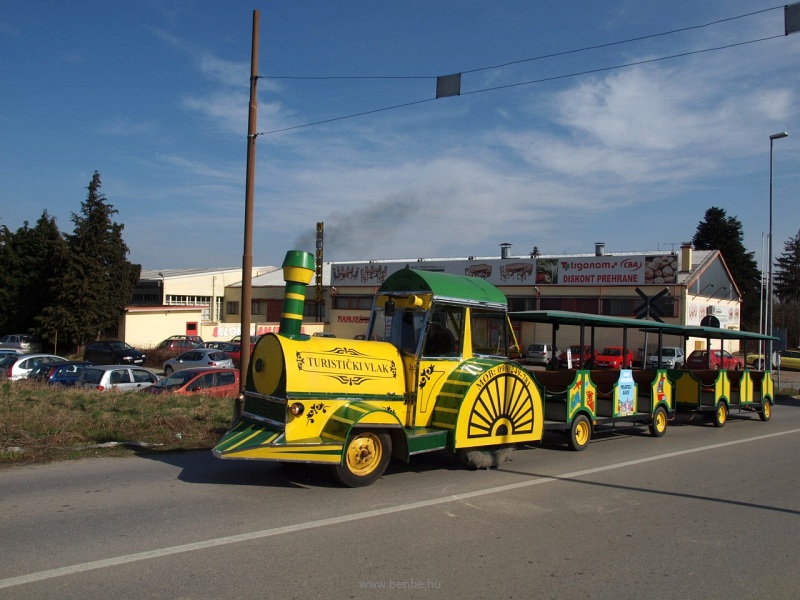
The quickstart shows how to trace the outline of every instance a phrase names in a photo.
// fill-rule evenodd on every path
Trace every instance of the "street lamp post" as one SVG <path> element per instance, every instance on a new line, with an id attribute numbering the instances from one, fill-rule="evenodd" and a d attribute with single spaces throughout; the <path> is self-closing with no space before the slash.
<path id="1" fill-rule="evenodd" d="M 784 138 L 788 136 L 788 132 L 780 132 L 769 136 L 770 142 L 770 172 L 769 195 L 769 232 L 768 255 L 768 304 L 767 309 L 769 317 L 768 320 L 768 333 L 771 338 L 773 335 L 773 314 L 774 310 L 773 303 L 773 211 L 773 144 L 776 139 Z M 773 344 L 773 340 L 769 339 L 769 355 L 766 364 L 772 369 Z"/>

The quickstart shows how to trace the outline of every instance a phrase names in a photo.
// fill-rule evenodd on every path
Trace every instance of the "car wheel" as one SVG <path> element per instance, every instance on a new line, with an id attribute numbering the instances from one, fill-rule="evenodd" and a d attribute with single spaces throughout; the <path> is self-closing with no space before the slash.
<path id="1" fill-rule="evenodd" d="M 666 431 L 668 422 L 668 417 L 666 409 L 662 406 L 658 406 L 653 415 L 652 422 L 649 427 L 649 430 L 652 436 L 657 437 L 663 436 Z"/>
<path id="2" fill-rule="evenodd" d="M 168 365 L 164 367 L 164 372 L 166 376 L 167 376 L 171 375 L 174 371 L 174 369 L 169 365 Z"/>
<path id="3" fill-rule="evenodd" d="M 572 426 L 569 432 L 568 443 L 569 447 L 573 450 L 580 451 L 586 448 L 591 438 L 592 429 L 590 420 L 585 415 L 581 414 L 576 417 L 573 421 Z"/>
<path id="4" fill-rule="evenodd" d="M 724 426 L 727 421 L 728 415 L 728 407 L 724 402 L 720 402 L 717 407 L 713 414 L 712 419 L 714 426 L 720 428 Z"/>
<path id="5" fill-rule="evenodd" d="M 391 458 L 391 438 L 386 432 L 364 430 L 353 434 L 349 437 L 345 446 L 342 464 L 333 466 L 334 477 L 342 484 L 349 487 L 360 487 L 369 485 L 379 478 L 385 471 Z"/>
<path id="6" fill-rule="evenodd" d="M 766 422 L 770 420 L 771 416 L 771 402 L 767 400 L 764 400 L 762 406 L 762 410 L 758 413 L 761 420 Z"/>

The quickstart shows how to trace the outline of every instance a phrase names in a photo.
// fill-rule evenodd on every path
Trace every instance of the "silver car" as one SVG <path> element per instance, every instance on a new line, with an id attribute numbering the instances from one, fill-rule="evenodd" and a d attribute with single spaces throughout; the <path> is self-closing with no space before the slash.
<path id="1" fill-rule="evenodd" d="M 61 362 L 69 360 L 61 356 L 46 354 L 22 354 L 17 356 L 8 356 L 0 361 L 0 376 L 9 380 L 17 380 L 27 378 L 31 371 L 40 364 L 46 362 Z"/>
<path id="2" fill-rule="evenodd" d="M 524 359 L 530 364 L 547 365 L 551 364 L 554 360 L 558 353 L 558 349 L 551 344 L 543 343 L 535 343 L 529 345 Z"/>
<path id="3" fill-rule="evenodd" d="M 83 369 L 76 382 L 76 387 L 91 388 L 101 391 L 115 390 L 120 391 L 132 391 L 145 389 L 158 381 L 159 377 L 153 372 L 143 367 L 116 365 L 97 365 Z"/>
<path id="4" fill-rule="evenodd" d="M 685 357 L 683 349 L 679 347 L 673 347 L 663 346 L 661 354 L 661 368 L 672 369 L 678 369 L 684 366 L 685 361 Z M 648 368 L 658 368 L 659 358 L 657 353 L 648 357 Z"/>
<path id="5" fill-rule="evenodd" d="M 26 353 L 39 353 L 42 349 L 41 341 L 34 336 L 26 334 L 13 334 L 0 337 L 0 348 L 12 349 L 16 349 Z"/>
<path id="6" fill-rule="evenodd" d="M 168 360 L 164 363 L 163 367 L 165 375 L 168 376 L 174 372 L 187 368 L 194 367 L 217 368 L 234 368 L 234 363 L 230 356 L 223 351 L 211 348 L 201 348 L 203 347 L 190 350 L 174 358 Z"/>

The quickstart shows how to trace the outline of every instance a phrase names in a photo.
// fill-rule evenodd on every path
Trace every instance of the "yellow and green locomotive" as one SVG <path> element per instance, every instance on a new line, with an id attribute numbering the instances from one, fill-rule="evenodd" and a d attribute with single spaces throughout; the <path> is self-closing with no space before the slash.
<path id="1" fill-rule="evenodd" d="M 517 443 L 538 441 L 542 437 L 544 418 L 542 395 L 529 372 L 508 358 L 517 349 L 507 310 L 507 299 L 497 288 L 482 279 L 406 268 L 390 276 L 377 291 L 365 340 L 307 336 L 300 333 L 306 287 L 314 274 L 314 257 L 308 253 L 291 250 L 284 261 L 285 299 L 279 333 L 262 336 L 254 348 L 247 376 L 244 403 L 235 423 L 215 448 L 214 455 L 224 459 L 252 459 L 329 464 L 338 480 L 348 486 L 366 486 L 382 475 L 392 457 L 407 461 L 415 454 L 445 449 L 455 453 L 470 467 L 495 467 Z"/>

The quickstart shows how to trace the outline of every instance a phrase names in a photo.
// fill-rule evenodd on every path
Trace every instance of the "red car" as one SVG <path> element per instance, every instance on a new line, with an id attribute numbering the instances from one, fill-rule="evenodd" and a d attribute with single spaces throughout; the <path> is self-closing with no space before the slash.
<path id="1" fill-rule="evenodd" d="M 222 398 L 235 398 L 239 392 L 239 373 L 238 369 L 194 367 L 177 371 L 165 377 L 152 386 L 145 388 L 143 392 L 152 394 L 171 393 L 186 395 L 199 394 Z"/>
<path id="2" fill-rule="evenodd" d="M 573 345 L 569 347 L 569 351 L 571 354 L 572 368 L 576 369 L 583 368 L 583 365 L 588 362 L 593 363 L 597 355 L 597 354 L 593 347 L 589 346 L 583 346 L 583 352 L 581 352 L 581 347 L 578 345 Z M 567 368 L 567 351 L 560 353 L 558 360 L 558 364 L 560 368 Z"/>
<path id="3" fill-rule="evenodd" d="M 595 357 L 594 366 L 598 368 L 605 368 L 614 369 L 631 368 L 634 359 L 633 354 L 630 350 L 626 349 L 623 351 L 622 347 L 611 346 L 606 348 Z"/>
<path id="4" fill-rule="evenodd" d="M 736 370 L 741 370 L 743 367 L 743 361 L 733 356 L 728 352 L 724 350 L 711 350 L 709 359 L 709 352 L 706 350 L 695 350 L 690 354 L 685 363 L 685 367 L 689 369 L 693 369 Z"/>

